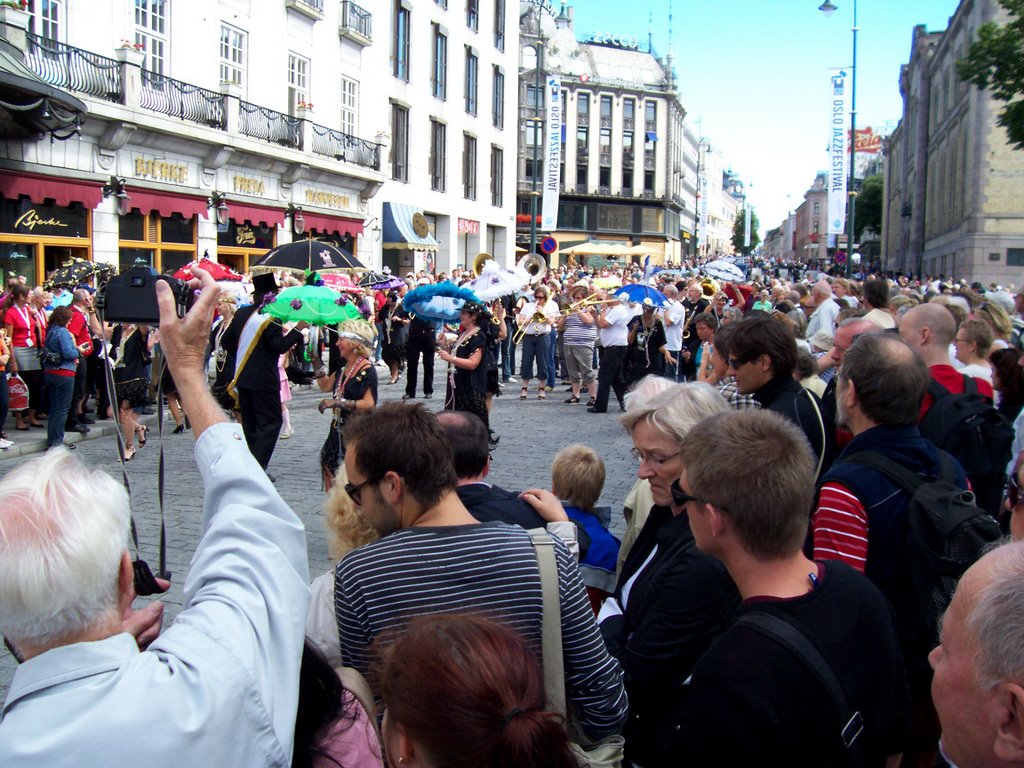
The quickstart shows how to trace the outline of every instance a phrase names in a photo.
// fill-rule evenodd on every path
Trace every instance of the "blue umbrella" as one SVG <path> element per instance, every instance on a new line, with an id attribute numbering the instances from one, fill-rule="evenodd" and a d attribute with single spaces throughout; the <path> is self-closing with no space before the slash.
<path id="1" fill-rule="evenodd" d="M 653 305 L 657 307 L 663 307 L 665 304 L 664 296 L 657 290 L 649 286 L 640 284 L 630 284 L 614 291 L 614 296 L 619 297 L 625 295 L 630 302 Z"/>
<path id="2" fill-rule="evenodd" d="M 481 303 L 478 297 L 470 290 L 458 287 L 453 283 L 447 281 L 438 284 L 421 286 L 408 292 L 402 299 L 402 304 L 406 310 L 426 319 L 454 322 L 459 321 L 462 308 L 467 301 Z"/>

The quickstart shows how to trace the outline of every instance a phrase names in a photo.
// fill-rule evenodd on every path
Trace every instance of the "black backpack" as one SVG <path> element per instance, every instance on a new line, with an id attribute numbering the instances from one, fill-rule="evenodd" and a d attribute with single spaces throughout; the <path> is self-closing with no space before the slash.
<path id="1" fill-rule="evenodd" d="M 935 401 L 919 424 L 919 433 L 937 447 L 949 453 L 959 461 L 969 479 L 979 506 L 998 519 L 1006 478 L 1006 467 L 1011 458 L 1014 435 L 1013 426 L 979 393 L 975 379 L 964 375 L 964 393 L 953 394 L 936 380 L 930 379 L 928 391 Z"/>
<path id="2" fill-rule="evenodd" d="M 956 486 L 955 463 L 949 455 L 940 452 L 941 469 L 938 477 L 930 479 L 917 474 L 877 452 L 866 451 L 854 454 L 841 461 L 869 466 L 896 483 L 910 495 L 907 510 L 906 544 L 904 550 L 908 575 L 896 594 L 890 594 L 896 611 L 898 630 L 912 685 L 927 683 L 931 679 L 926 655 L 938 645 L 940 620 L 951 600 L 960 577 L 981 556 L 988 545 L 998 540 L 1002 534 L 997 522 L 988 512 L 976 506 L 973 493 Z"/>

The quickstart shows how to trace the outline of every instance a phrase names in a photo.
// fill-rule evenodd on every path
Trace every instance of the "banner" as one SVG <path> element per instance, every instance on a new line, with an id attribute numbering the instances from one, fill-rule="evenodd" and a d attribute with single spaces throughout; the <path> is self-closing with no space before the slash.
<path id="1" fill-rule="evenodd" d="M 698 248 L 707 245 L 708 215 L 708 179 L 706 173 L 702 173 L 699 178 L 698 182 L 700 201 L 698 236 Z"/>
<path id="2" fill-rule="evenodd" d="M 828 211 L 827 234 L 842 234 L 845 228 L 846 218 L 848 165 L 849 159 L 847 125 L 849 121 L 847 87 L 848 73 L 841 69 L 832 69 L 830 77 L 830 120 L 828 190 Z"/>
<path id="3" fill-rule="evenodd" d="M 749 250 L 751 241 L 751 224 L 752 216 L 749 208 L 744 208 L 744 248 Z"/>
<path id="4" fill-rule="evenodd" d="M 556 230 L 559 200 L 560 184 L 561 144 L 563 118 L 560 88 L 560 77 L 550 74 L 546 79 L 546 121 L 544 137 L 543 193 L 541 219 L 541 228 L 547 231 Z"/>

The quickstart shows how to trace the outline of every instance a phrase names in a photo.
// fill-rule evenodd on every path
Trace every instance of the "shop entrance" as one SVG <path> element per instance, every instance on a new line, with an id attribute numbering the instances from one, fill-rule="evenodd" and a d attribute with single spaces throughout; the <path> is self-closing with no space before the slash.
<path id="1" fill-rule="evenodd" d="M 48 278 L 50 274 L 58 268 L 75 260 L 89 260 L 89 252 L 87 248 L 83 247 L 56 245 L 48 245 L 44 244 L 43 248 L 44 256 L 44 276 Z"/>

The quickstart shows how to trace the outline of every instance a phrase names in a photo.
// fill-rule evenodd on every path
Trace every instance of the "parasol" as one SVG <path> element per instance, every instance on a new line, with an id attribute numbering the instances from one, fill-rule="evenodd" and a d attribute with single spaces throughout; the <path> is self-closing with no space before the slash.
<path id="1" fill-rule="evenodd" d="M 366 269 L 352 254 L 339 248 L 331 243 L 307 239 L 293 242 L 272 249 L 251 266 L 252 270 L 283 270 L 306 273 L 312 271 L 324 272 L 328 270 L 357 269 L 361 270 Z"/>
<path id="2" fill-rule="evenodd" d="M 493 260 L 487 260 L 484 264 L 480 276 L 466 284 L 465 288 L 471 290 L 482 302 L 489 303 L 498 298 L 514 294 L 524 288 L 530 281 L 531 277 L 529 273 L 522 269 L 512 270 L 501 267 Z"/>
<path id="3" fill-rule="evenodd" d="M 191 270 L 194 265 L 211 274 L 215 281 L 242 281 L 242 276 L 225 265 L 215 262 L 208 258 L 204 258 L 196 262 L 190 262 L 175 272 L 172 277 L 182 280 L 191 280 L 194 276 Z"/>
<path id="4" fill-rule="evenodd" d="M 115 270 L 114 265 L 89 261 L 81 259 L 77 259 L 56 269 L 42 286 L 48 290 L 58 286 L 73 287 L 81 284 L 90 277 L 97 276 L 102 280 L 110 276 Z"/>
<path id="5" fill-rule="evenodd" d="M 665 303 L 664 296 L 657 290 L 648 286 L 640 284 L 632 284 L 614 292 L 615 296 L 619 298 L 626 296 L 630 302 L 639 303 L 650 305 L 652 304 L 657 307 L 663 307 Z"/>
<path id="6" fill-rule="evenodd" d="M 357 294 L 362 294 L 363 289 L 356 285 L 352 278 L 343 273 L 323 273 L 318 275 L 323 284 L 334 290 Z"/>
<path id="7" fill-rule="evenodd" d="M 726 283 L 726 281 L 739 283 L 745 281 L 745 276 L 741 269 L 734 264 L 719 258 L 700 267 L 701 271 L 709 277 Z"/>
<path id="8" fill-rule="evenodd" d="M 463 305 L 468 301 L 482 303 L 479 298 L 473 291 L 459 287 L 449 281 L 437 284 L 421 286 L 408 292 L 402 300 L 403 305 L 407 311 L 423 318 L 448 322 L 455 322 L 459 320 Z"/>
<path id="9" fill-rule="evenodd" d="M 597 278 L 592 281 L 592 285 L 596 288 L 605 290 L 620 287 L 622 283 L 620 278 L 616 276 L 610 276 L 608 277 L 603 277 Z"/>
<path id="10" fill-rule="evenodd" d="M 362 317 L 357 308 L 341 294 L 325 286 L 305 285 L 285 289 L 263 310 L 268 314 L 288 322 L 306 321 L 312 325 L 333 325 L 347 320 Z"/>
<path id="11" fill-rule="evenodd" d="M 368 271 L 358 280 L 358 286 L 365 288 L 369 288 L 379 290 L 385 290 L 403 285 L 404 281 L 396 276 L 375 271 Z"/>

